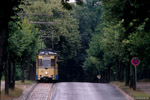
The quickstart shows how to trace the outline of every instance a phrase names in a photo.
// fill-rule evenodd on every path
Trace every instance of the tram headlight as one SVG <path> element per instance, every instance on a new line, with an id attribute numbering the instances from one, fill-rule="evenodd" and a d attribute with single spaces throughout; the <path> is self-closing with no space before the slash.
<path id="1" fill-rule="evenodd" d="M 46 76 L 48 73 L 49 72 L 45 72 Z"/>

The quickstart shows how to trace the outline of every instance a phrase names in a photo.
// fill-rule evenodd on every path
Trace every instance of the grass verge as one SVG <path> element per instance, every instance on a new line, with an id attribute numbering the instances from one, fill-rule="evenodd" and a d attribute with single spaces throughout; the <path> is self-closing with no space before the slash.
<path id="1" fill-rule="evenodd" d="M 150 82 L 150 79 L 144 79 L 142 80 L 138 80 L 138 82 Z"/>
<path id="2" fill-rule="evenodd" d="M 135 91 L 131 88 L 129 86 L 125 86 L 125 83 L 124 82 L 120 82 L 114 81 L 116 82 L 112 82 L 110 83 L 116 85 L 128 94 L 136 100 L 150 100 L 150 94 L 148 94 L 141 90 L 137 88 L 137 90 Z"/>
<path id="3" fill-rule="evenodd" d="M 37 82 L 33 81 L 27 80 L 26 79 L 24 83 L 21 83 L 20 79 L 19 81 L 16 81 L 15 84 L 15 89 L 14 90 L 10 89 L 9 90 L 9 95 L 6 95 L 4 89 L 1 93 L 1 97 L 0 100 L 13 100 L 13 98 L 17 98 L 17 97 L 21 96 L 24 88 L 22 88 L 30 85 Z"/>
<path id="4" fill-rule="evenodd" d="M 19 97 L 22 93 L 23 92 L 22 89 L 17 88 L 13 89 L 15 90 L 9 89 L 9 95 L 6 95 L 4 89 L 1 93 L 1 100 L 13 100 L 11 99 Z"/>
<path id="5" fill-rule="evenodd" d="M 26 79 L 24 83 L 21 82 L 21 80 L 17 81 L 16 80 L 16 85 L 29 85 L 35 83 L 37 82 L 35 81 L 27 80 Z"/>

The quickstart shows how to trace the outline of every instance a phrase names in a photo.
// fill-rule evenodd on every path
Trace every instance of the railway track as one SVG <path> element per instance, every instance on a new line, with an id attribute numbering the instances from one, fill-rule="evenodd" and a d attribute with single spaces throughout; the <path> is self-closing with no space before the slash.
<path id="1" fill-rule="evenodd" d="M 37 85 L 36 83 L 28 93 L 28 95 L 27 95 L 25 100 L 50 100 L 50 96 L 52 91 L 53 84 L 47 83 L 38 83 Z"/>

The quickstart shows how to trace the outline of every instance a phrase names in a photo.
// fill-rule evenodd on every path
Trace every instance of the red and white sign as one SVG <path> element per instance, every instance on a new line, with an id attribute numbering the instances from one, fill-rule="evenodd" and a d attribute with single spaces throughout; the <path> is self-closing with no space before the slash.
<path id="1" fill-rule="evenodd" d="M 140 63 L 140 59 L 137 57 L 133 57 L 135 58 L 132 58 L 131 62 L 134 66 L 138 66 Z"/>

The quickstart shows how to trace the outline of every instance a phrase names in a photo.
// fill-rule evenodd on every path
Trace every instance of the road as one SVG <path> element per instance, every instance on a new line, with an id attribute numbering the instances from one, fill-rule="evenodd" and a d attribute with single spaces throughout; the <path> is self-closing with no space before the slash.
<path id="1" fill-rule="evenodd" d="M 118 89 L 112 85 L 108 84 L 94 83 L 87 83 L 71 82 L 64 82 L 60 83 L 56 83 L 53 87 L 52 93 L 51 95 L 51 99 L 49 100 L 130 100 L 128 99 L 122 94 L 118 91 Z"/>

